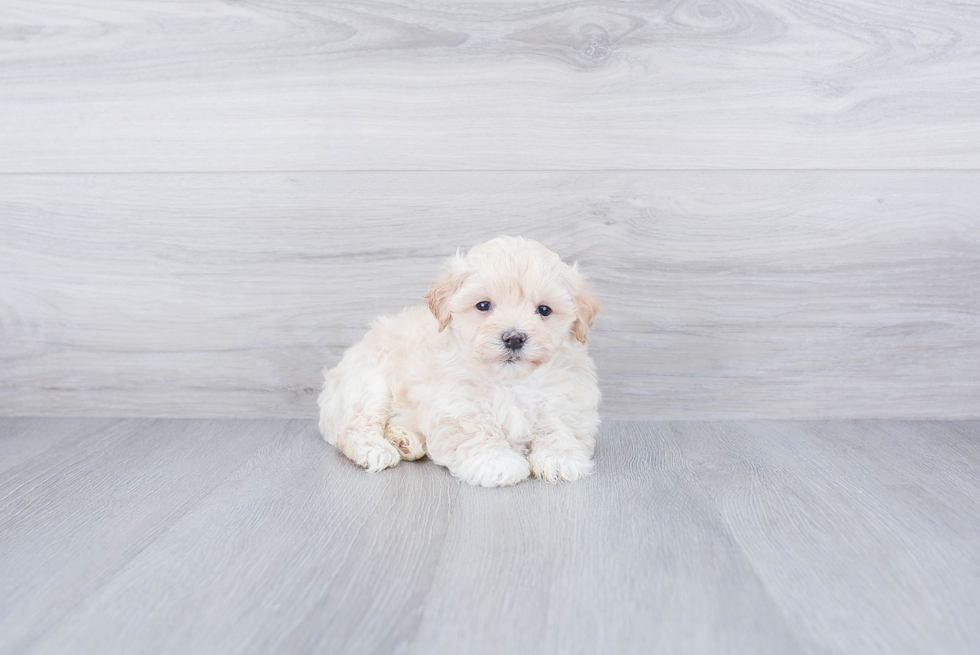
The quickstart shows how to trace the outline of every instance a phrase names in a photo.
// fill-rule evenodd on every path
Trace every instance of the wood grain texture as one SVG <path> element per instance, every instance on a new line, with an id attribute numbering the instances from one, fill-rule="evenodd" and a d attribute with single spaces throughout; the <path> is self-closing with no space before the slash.
<path id="1" fill-rule="evenodd" d="M 59 441 L 55 434 L 69 437 L 1 473 L 0 480 L 0 653 L 20 653 L 56 623 L 82 599 L 102 585 L 242 463 L 248 455 L 286 426 L 282 421 L 223 422 L 141 421 L 112 421 L 99 430 L 89 421 L 76 420 L 71 428 L 66 421 L 48 422 L 47 439 L 26 432 L 9 436 L 14 423 L 3 421 L 4 441 Z"/>
<path id="2" fill-rule="evenodd" d="M 950 434 L 950 428 L 941 424 L 818 424 L 769 422 L 746 424 L 677 423 L 670 426 L 673 436 L 749 558 L 766 588 L 805 644 L 816 652 L 968 653 L 980 646 L 979 608 L 980 544 L 975 527 L 980 523 L 979 424 L 969 424 L 969 434 Z M 947 467 L 966 471 L 970 484 L 951 483 Z M 964 449 L 972 452 L 966 463 L 960 459 Z"/>
<path id="3" fill-rule="evenodd" d="M 322 441 L 313 422 L 302 422 L 268 443 L 217 489 L 118 572 L 113 579 L 83 601 L 59 627 L 39 638 L 31 653 L 131 653 L 144 651 L 149 643 L 158 652 L 229 653 L 390 652 L 413 638 L 441 549 L 457 482 L 437 466 L 401 466 L 384 475 L 368 475 Z"/>
<path id="4" fill-rule="evenodd" d="M 42 418 L 8 419 L 0 423 L 0 476 L 6 475 L 9 470 L 68 439 L 76 440 L 83 439 L 88 433 L 103 431 L 114 419 L 79 419 L 71 418 L 54 420 Z"/>
<path id="5" fill-rule="evenodd" d="M 0 18 L 0 172 L 131 171 L 570 169 L 789 168 L 977 168 L 980 164 L 980 11 L 972 2 L 884 3 L 871 1 L 715 0 L 454 3 L 405 0 L 332 3 L 270 0 L 231 3 L 141 0 L 121 6 L 108 0 L 76 0 L 54 3 L 6 0 Z"/>
<path id="6" fill-rule="evenodd" d="M 659 425 L 621 423 L 605 427 L 598 440 L 595 475 L 576 485 L 523 484 L 513 488 L 490 491 L 463 486 L 458 495 L 443 554 L 411 652 L 420 655 L 428 653 L 792 653 L 815 652 L 803 649 L 709 501 L 704 497 L 678 451 Z"/>
<path id="7" fill-rule="evenodd" d="M 596 475 L 568 486 L 529 481 L 509 489 L 466 488 L 426 459 L 373 475 L 358 469 L 320 439 L 313 421 L 109 421 L 98 431 L 91 421 L 43 419 L 24 430 L 23 421 L 0 418 L 0 435 L 15 442 L 63 438 L 0 480 L 0 652 L 33 655 L 141 653 L 502 653 L 760 653 L 842 655 L 870 652 L 971 655 L 980 649 L 980 556 L 980 422 L 641 422 L 604 424 L 598 439 Z"/>
<path id="8" fill-rule="evenodd" d="M 872 172 L 717 171 L 713 172 L 429 173 L 0 176 L 0 414 L 182 416 L 313 417 L 322 366 L 334 364 L 376 315 L 418 303 L 444 258 L 458 246 L 468 246 L 505 232 L 538 238 L 591 275 L 605 307 L 589 340 L 603 383 L 606 418 L 844 417 L 971 418 L 980 414 L 980 171 Z"/>

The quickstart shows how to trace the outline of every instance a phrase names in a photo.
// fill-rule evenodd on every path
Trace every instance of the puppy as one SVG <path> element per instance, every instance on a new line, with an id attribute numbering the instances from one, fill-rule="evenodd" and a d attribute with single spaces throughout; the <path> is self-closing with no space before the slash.
<path id="1" fill-rule="evenodd" d="M 338 366 L 325 372 L 325 385 L 319 399 L 321 433 L 350 459 L 372 472 L 426 455 L 466 483 L 488 487 L 513 485 L 533 474 L 544 481 L 573 481 L 591 473 L 600 397 L 594 363 L 587 352 L 586 337 L 600 308 L 585 277 L 539 243 L 522 238 L 500 237 L 473 248 L 465 257 L 456 252 L 426 295 L 427 305 L 377 319 L 364 339 L 346 351 Z"/>

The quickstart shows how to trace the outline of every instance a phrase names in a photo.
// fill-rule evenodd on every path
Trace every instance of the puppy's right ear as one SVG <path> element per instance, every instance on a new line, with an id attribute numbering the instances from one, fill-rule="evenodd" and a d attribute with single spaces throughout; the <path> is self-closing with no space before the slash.
<path id="1" fill-rule="evenodd" d="M 449 302 L 453 295 L 459 290 L 463 283 L 471 273 L 465 266 L 465 258 L 458 252 L 449 259 L 442 273 L 432 285 L 425 297 L 429 308 L 438 321 L 440 333 L 445 329 L 451 318 L 449 307 Z"/>
<path id="2" fill-rule="evenodd" d="M 587 336 L 596 316 L 601 310 L 601 306 L 591 290 L 591 283 L 584 275 L 580 273 L 577 262 L 571 266 L 572 278 L 571 289 L 576 307 L 576 316 L 573 326 L 574 335 L 579 342 L 586 344 Z"/>

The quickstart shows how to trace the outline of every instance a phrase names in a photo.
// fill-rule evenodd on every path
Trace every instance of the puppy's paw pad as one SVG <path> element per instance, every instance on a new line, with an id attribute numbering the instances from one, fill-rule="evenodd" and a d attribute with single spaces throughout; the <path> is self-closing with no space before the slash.
<path id="1" fill-rule="evenodd" d="M 472 454 L 452 472 L 463 481 L 473 485 L 488 487 L 510 486 L 519 483 L 530 475 L 530 465 L 524 457 L 512 449 L 494 449 Z"/>
<path id="2" fill-rule="evenodd" d="M 426 453 L 421 437 L 415 432 L 398 425 L 388 424 L 385 430 L 385 439 L 399 451 L 401 458 L 409 461 L 413 461 L 424 457 Z"/>
<path id="3" fill-rule="evenodd" d="M 370 472 L 377 472 L 396 465 L 401 459 L 401 455 L 395 447 L 386 442 L 381 442 L 375 443 L 371 443 L 359 444 L 356 448 L 354 455 L 351 459 Z"/>
<path id="4" fill-rule="evenodd" d="M 593 472 L 594 464 L 587 453 L 575 450 L 569 451 L 545 451 L 532 452 L 529 458 L 531 469 L 535 477 L 547 482 L 571 482 L 585 477 Z"/>

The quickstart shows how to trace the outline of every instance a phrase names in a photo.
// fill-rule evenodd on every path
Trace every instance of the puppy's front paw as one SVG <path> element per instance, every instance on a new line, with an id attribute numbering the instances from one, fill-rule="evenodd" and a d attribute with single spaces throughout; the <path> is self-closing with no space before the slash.
<path id="1" fill-rule="evenodd" d="M 409 461 L 417 460 L 425 456 L 426 452 L 420 435 L 401 426 L 389 423 L 386 427 L 384 435 L 387 441 L 397 448 L 402 459 Z"/>
<path id="2" fill-rule="evenodd" d="M 535 477 L 547 482 L 574 481 L 593 473 L 594 464 L 588 453 L 583 449 L 553 450 L 545 449 L 533 450 L 529 457 L 530 466 Z"/>
<path id="3" fill-rule="evenodd" d="M 378 438 L 364 438 L 361 434 L 347 439 L 338 439 L 338 445 L 347 457 L 370 472 L 377 472 L 395 465 L 402 459 L 398 450 L 385 440 Z"/>
<path id="4" fill-rule="evenodd" d="M 455 476 L 468 484 L 489 487 L 508 486 L 513 485 L 527 478 L 530 473 L 530 466 L 525 457 L 510 448 L 484 448 L 468 454 L 452 471 Z"/>

